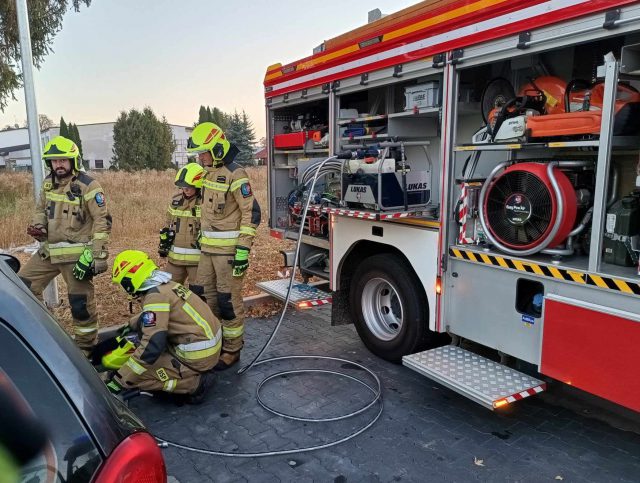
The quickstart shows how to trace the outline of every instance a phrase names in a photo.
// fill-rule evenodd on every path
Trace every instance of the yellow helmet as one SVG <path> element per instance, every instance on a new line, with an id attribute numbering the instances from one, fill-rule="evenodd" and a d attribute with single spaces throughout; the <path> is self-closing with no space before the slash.
<path id="1" fill-rule="evenodd" d="M 210 152 L 215 161 L 221 161 L 226 155 L 230 148 L 230 144 L 221 128 L 215 124 L 210 122 L 205 122 L 196 126 L 193 130 L 187 145 L 187 151 L 193 153 Z"/>
<path id="2" fill-rule="evenodd" d="M 79 150 L 76 144 L 71 140 L 62 136 L 56 136 L 47 143 L 43 151 L 43 159 L 46 166 L 50 169 L 52 169 L 51 160 L 58 159 L 70 159 L 72 162 L 72 169 L 76 171 L 85 171 L 79 158 Z"/>
<path id="3" fill-rule="evenodd" d="M 158 267 L 144 252 L 137 250 L 125 250 L 117 255 L 114 261 L 112 272 L 112 282 L 121 285 L 127 293 L 132 294 L 136 293 L 144 282 Z"/>
<path id="4" fill-rule="evenodd" d="M 192 187 L 198 189 L 202 188 L 205 171 L 203 167 L 196 163 L 188 163 L 177 172 L 175 179 L 175 185 L 179 187 Z"/>

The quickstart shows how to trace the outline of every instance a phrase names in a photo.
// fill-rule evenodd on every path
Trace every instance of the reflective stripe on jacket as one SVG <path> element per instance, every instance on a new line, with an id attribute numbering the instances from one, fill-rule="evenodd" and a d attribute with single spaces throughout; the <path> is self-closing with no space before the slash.
<path id="1" fill-rule="evenodd" d="M 225 164 L 219 167 L 206 167 L 206 176 L 203 183 L 201 225 L 202 235 L 200 240 L 202 253 L 223 254 L 234 254 L 236 246 L 242 246 L 250 249 L 256 234 L 256 230 L 261 220 L 261 210 L 253 193 L 250 182 L 245 170 L 238 164 L 225 158 Z M 237 153 L 237 148 L 233 147 L 233 153 Z M 227 157 L 235 157 L 230 153 Z"/>

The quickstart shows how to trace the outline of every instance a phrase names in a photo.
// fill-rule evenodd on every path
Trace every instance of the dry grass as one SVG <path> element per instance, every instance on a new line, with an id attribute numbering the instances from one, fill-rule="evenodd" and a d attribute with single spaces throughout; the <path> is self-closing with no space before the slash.
<path id="1" fill-rule="evenodd" d="M 157 172 L 147 171 L 132 174 L 121 172 L 91 173 L 101 184 L 104 189 L 108 206 L 113 218 L 113 226 L 110 245 L 110 262 L 118 252 L 127 249 L 144 249 L 161 267 L 167 262 L 157 256 L 158 232 L 164 225 L 166 218 L 166 209 L 174 189 L 173 181 L 176 171 Z M 34 207 L 31 176 L 27 173 L 1 173 L 0 178 L 0 225 L 3 229 L 0 233 L 0 249 L 10 249 L 14 247 L 32 243 L 32 239 L 24 232 L 30 220 Z M 269 237 L 267 202 L 267 173 L 265 167 L 247 168 L 253 189 L 262 209 L 262 221 L 250 255 L 250 265 L 245 281 L 244 296 L 253 295 L 260 292 L 255 286 L 256 282 L 277 278 L 282 258 L 278 251 L 283 248 L 282 241 Z M 95 278 L 97 304 L 103 326 L 121 323 L 128 314 L 128 301 L 123 289 L 111 284 L 109 274 L 103 274 Z M 64 284 L 59 282 L 61 306 L 54 311 L 63 326 L 69 327 L 71 322 Z M 251 316 L 270 315 L 277 307 L 271 305 L 252 309 Z M 24 263 L 28 258 L 27 254 L 16 254 Z"/>

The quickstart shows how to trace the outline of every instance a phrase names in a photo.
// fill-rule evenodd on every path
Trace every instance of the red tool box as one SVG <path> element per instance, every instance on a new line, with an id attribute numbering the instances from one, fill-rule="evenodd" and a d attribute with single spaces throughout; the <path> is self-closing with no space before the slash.
<path id="1" fill-rule="evenodd" d="M 278 149 L 297 148 L 301 148 L 309 139 L 313 139 L 314 135 L 319 135 L 321 131 L 313 130 L 309 130 L 307 131 L 303 131 L 285 134 L 280 134 L 274 135 L 274 147 Z"/>

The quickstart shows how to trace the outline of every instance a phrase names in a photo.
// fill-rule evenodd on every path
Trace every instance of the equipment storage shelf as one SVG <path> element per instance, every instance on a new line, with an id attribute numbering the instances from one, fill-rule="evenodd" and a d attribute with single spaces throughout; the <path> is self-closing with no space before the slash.
<path id="1" fill-rule="evenodd" d="M 339 107 L 337 108 L 338 118 L 336 122 L 336 132 L 341 144 L 356 141 L 374 141 L 387 138 L 387 100 L 388 93 L 386 88 L 375 88 L 358 91 L 340 96 Z"/>
<path id="2" fill-rule="evenodd" d="M 300 189 L 302 174 L 307 167 L 328 157 L 330 148 L 329 141 L 329 94 L 314 92 L 309 99 L 288 99 L 270 106 L 268 110 L 269 136 L 269 149 L 270 225 L 277 232 L 290 239 L 295 231 L 299 228 L 300 218 L 297 214 L 301 200 L 293 200 L 291 194 Z M 302 243 L 321 249 L 329 249 L 326 238 L 305 235 Z M 327 178 L 318 179 L 319 190 L 329 189 Z M 326 232 L 326 222 L 320 226 Z"/>
<path id="3" fill-rule="evenodd" d="M 458 152 L 467 151 L 503 151 L 526 150 L 553 149 L 581 149 L 580 154 L 585 155 L 598 155 L 597 149 L 583 149 L 586 148 L 599 148 L 600 142 L 597 138 L 590 140 L 554 141 L 522 143 L 517 142 L 505 143 L 471 144 L 460 144 L 453 149 Z M 640 137 L 632 136 L 614 136 L 612 142 L 612 148 L 616 150 L 640 150 Z"/>
<path id="4" fill-rule="evenodd" d="M 573 271 L 588 284 L 601 288 L 608 284 L 624 287 L 639 283 L 638 260 L 640 255 L 640 188 L 636 183 L 640 178 L 640 91 L 640 76 L 621 72 L 638 59 L 639 46 L 624 46 L 628 39 L 622 35 L 608 40 L 605 47 L 597 43 L 569 46 L 502 61 L 466 67 L 462 61 L 459 70 L 458 85 L 471 85 L 472 97 L 459 96 L 460 101 L 456 104 L 452 178 L 456 180 L 449 204 L 455 221 L 449 224 L 449 244 L 464 259 L 464 250 L 477 253 L 478 262 L 504 269 L 498 258 L 520 260 L 530 275 L 539 275 L 537 265 L 563 271 L 566 281 L 580 283 L 571 279 Z M 464 106 L 479 102 L 477 115 L 469 114 Z M 630 48 L 634 54 L 625 61 L 624 50 Z"/>
<path id="5" fill-rule="evenodd" d="M 359 117 L 351 119 L 342 119 L 337 122 L 338 126 L 344 126 L 353 123 L 366 123 L 370 122 L 383 120 L 387 118 L 387 114 L 378 115 Z"/>
<path id="6" fill-rule="evenodd" d="M 410 118 L 433 117 L 437 118 L 440 113 L 440 107 L 426 107 L 424 108 L 416 108 L 412 110 L 400 112 L 392 113 L 387 116 L 391 119 L 403 118 L 405 117 Z"/>
<path id="7" fill-rule="evenodd" d="M 303 149 L 281 150 L 274 150 L 274 154 L 299 155 L 297 154 L 309 154 L 328 153 L 328 148 L 312 148 L 308 149 Z"/>
<path id="8" fill-rule="evenodd" d="M 440 179 L 440 148 L 441 100 L 440 89 L 442 74 L 437 73 L 420 77 L 406 78 L 392 84 L 370 87 L 364 85 L 350 88 L 347 92 L 336 91 L 336 103 L 335 138 L 336 152 L 343 150 L 357 151 L 360 158 L 344 162 L 342 172 L 342 207 L 337 215 L 373 220 L 393 219 L 398 211 L 430 211 L 437 205 L 440 195 L 438 179 Z"/>
<path id="9" fill-rule="evenodd" d="M 270 111 L 271 134 L 273 133 L 271 140 L 273 167 L 297 167 L 296 158 L 314 155 L 328 154 L 328 98 L 309 102 L 292 105 L 287 105 Z"/>

